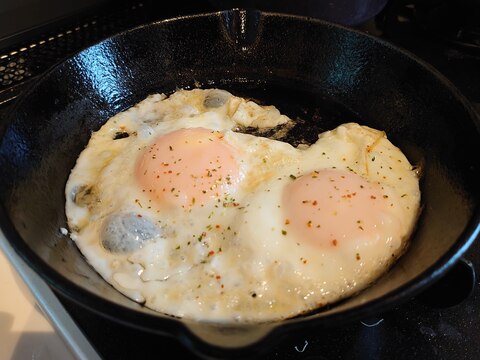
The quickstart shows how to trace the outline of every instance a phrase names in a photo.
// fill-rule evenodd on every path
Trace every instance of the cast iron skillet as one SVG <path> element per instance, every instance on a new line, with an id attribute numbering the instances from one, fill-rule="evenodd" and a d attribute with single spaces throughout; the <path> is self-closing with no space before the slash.
<path id="1" fill-rule="evenodd" d="M 440 278 L 461 256 L 479 234 L 479 188 L 480 180 L 479 143 L 479 120 L 461 94 L 435 70 L 402 50 L 362 33 L 314 19 L 236 9 L 229 11 L 179 18 L 146 25 L 120 34 L 84 50 L 53 68 L 18 99 L 1 133 L 0 161 L 1 175 L 1 230 L 21 257 L 57 292 L 90 310 L 137 329 L 177 337 L 192 350 L 206 357 L 239 358 L 263 353 L 287 336 L 326 327 L 340 325 L 384 312 L 409 299 Z M 59 229 L 66 226 L 64 211 L 64 185 L 78 155 L 88 141 L 90 134 L 111 116 L 131 106 L 153 92 L 172 93 L 176 88 L 197 87 L 222 87 L 239 96 L 247 96 L 267 104 L 273 104 L 292 118 L 301 120 L 287 140 L 293 143 L 301 138 L 314 142 L 318 132 L 332 128 L 344 122 L 355 121 L 386 131 L 390 139 L 404 151 L 413 163 L 422 165 L 423 212 L 409 250 L 394 267 L 373 286 L 358 295 L 324 311 L 276 323 L 257 325 L 228 325 L 200 323 L 161 315 L 142 307 L 119 294 L 90 268 L 73 244 Z"/>

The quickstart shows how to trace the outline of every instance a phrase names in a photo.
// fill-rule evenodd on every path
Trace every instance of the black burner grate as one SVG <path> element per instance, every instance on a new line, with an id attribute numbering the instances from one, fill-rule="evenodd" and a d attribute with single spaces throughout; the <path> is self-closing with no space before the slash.
<path id="1" fill-rule="evenodd" d="M 31 73 L 26 66 L 24 57 L 20 56 L 13 59 L 9 59 L 6 55 L 5 57 L 6 61 L 0 61 L 0 88 L 9 86 L 15 83 L 21 82 L 26 78 L 31 77 Z M 22 47 L 22 51 L 25 51 L 26 49 Z"/>
<path id="2" fill-rule="evenodd" d="M 69 20 L 68 24 L 60 25 L 54 30 L 31 38 L 27 41 L 3 49 L 0 40 L 0 82 L 0 104 L 12 97 L 11 91 L 28 80 L 43 73 L 61 60 L 94 43 L 121 31 L 146 23 L 179 15 L 191 14 L 211 10 L 198 0 L 198 5 L 184 10 L 185 5 L 180 2 L 173 11 L 166 6 L 153 0 L 138 1 L 130 1 L 116 2 L 82 15 Z"/>
<path id="3" fill-rule="evenodd" d="M 134 26 L 147 20 L 147 13 L 143 11 L 144 3 L 138 3 L 110 14 L 96 15 L 92 18 L 81 19 L 75 23 L 59 29 L 55 32 L 42 35 L 37 38 L 14 47 L 4 49 L 0 54 L 0 91 L 40 74 L 57 62 L 84 47 L 94 42 L 124 29 L 130 26 Z"/>

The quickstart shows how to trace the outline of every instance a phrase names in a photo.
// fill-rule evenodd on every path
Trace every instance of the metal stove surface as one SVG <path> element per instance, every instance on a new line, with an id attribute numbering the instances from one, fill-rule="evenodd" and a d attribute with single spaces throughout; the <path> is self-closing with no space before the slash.
<path id="1" fill-rule="evenodd" d="M 475 242 L 455 268 L 436 284 L 416 298 L 384 314 L 342 327 L 335 327 L 326 332 L 317 332 L 295 338 L 272 350 L 266 359 L 464 359 L 479 358 L 480 342 L 480 281 L 474 276 L 480 269 L 480 240 Z M 213 10 L 207 5 L 183 5 L 173 12 L 159 9 L 155 2 L 126 2 L 113 13 L 101 9 L 62 27 L 58 32 L 27 39 L 16 47 L 0 48 L 0 119 L 9 108 L 14 99 L 35 77 L 40 75 L 56 62 L 76 51 L 116 32 L 146 22 L 183 14 L 203 12 Z M 446 76 L 480 110 L 480 38 L 471 25 L 440 33 L 431 21 L 427 24 L 419 14 L 414 1 L 407 2 L 400 0 L 390 2 L 381 14 L 360 29 L 398 45 L 425 60 Z M 194 359 L 199 357 L 185 348 L 175 339 L 142 332 L 113 322 L 83 309 L 60 295 L 56 294 L 64 308 L 102 359 L 156 358 L 167 352 L 177 357 Z"/>

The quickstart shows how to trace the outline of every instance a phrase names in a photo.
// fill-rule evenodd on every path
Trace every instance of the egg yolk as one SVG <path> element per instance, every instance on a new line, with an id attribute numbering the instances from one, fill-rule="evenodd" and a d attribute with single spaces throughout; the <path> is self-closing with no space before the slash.
<path id="1" fill-rule="evenodd" d="M 299 240 L 321 246 L 341 246 L 354 241 L 364 241 L 373 244 L 379 241 L 390 241 L 389 237 L 397 235 L 401 227 L 399 219 L 388 212 L 388 207 L 393 206 L 394 201 L 387 196 L 381 186 L 375 183 L 370 183 L 362 177 L 351 172 L 330 169 L 313 172 L 297 178 L 286 186 L 283 196 L 283 203 L 285 218 L 285 231 L 292 231 Z"/>
<path id="2" fill-rule="evenodd" d="M 237 184 L 241 179 L 241 174 L 235 156 L 235 149 L 224 140 L 222 133 L 202 128 L 189 128 L 177 130 L 167 134 L 159 136 L 142 154 L 139 158 L 136 165 L 136 178 L 143 192 L 163 206 L 172 206 L 187 209 L 197 206 L 203 206 L 209 199 L 216 198 L 220 201 L 230 201 L 230 196 L 235 193 Z"/>

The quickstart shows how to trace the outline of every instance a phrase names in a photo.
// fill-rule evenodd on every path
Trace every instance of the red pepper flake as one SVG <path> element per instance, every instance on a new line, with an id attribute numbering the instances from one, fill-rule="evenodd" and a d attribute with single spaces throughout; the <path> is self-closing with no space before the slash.
<path id="1" fill-rule="evenodd" d="M 369 197 L 372 199 L 376 199 L 376 197 L 372 195 Z"/>
<path id="2" fill-rule="evenodd" d="M 358 253 L 356 253 L 356 260 L 360 260 L 361 258 L 360 259 L 360 254 Z"/>
<path id="3" fill-rule="evenodd" d="M 221 279 L 221 276 L 220 275 L 216 275 L 215 277 L 217 280 Z"/>
<path id="4" fill-rule="evenodd" d="M 313 204 L 314 206 L 318 204 L 317 200 L 315 200 L 312 202 L 312 206 Z"/>
<path id="5" fill-rule="evenodd" d="M 216 253 L 212 250 L 210 252 L 209 250 L 208 256 L 212 256 Z"/>
<path id="6" fill-rule="evenodd" d="M 337 246 L 337 240 L 335 239 L 332 240 L 332 245 L 335 246 Z"/>
<path id="7" fill-rule="evenodd" d="M 229 208 L 230 207 L 237 207 L 241 204 L 234 202 L 224 202 L 223 205 L 223 207 Z"/>
<path id="8" fill-rule="evenodd" d="M 288 219 L 285 220 L 285 225 L 286 225 L 290 224 L 290 220 Z"/>
<path id="9" fill-rule="evenodd" d="M 310 219 L 307 223 L 307 227 L 311 228 L 312 226 L 312 222 Z"/>

